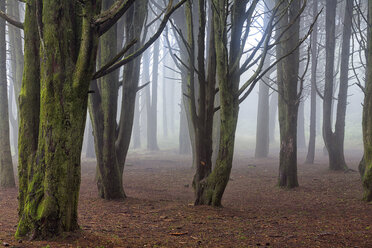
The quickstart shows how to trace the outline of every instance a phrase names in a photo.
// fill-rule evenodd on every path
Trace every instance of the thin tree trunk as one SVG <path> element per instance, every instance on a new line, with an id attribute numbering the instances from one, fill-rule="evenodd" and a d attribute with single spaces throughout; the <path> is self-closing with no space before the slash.
<path id="1" fill-rule="evenodd" d="M 9 134 L 10 136 L 9 127 L 9 118 L 7 80 L 6 52 L 6 37 L 5 39 L 6 24 L 4 19 L 1 19 L 0 22 L 0 117 L 1 115 L 0 124 L 0 188 L 8 188 L 15 187 L 14 173 L 13 168 L 10 145 Z M 5 10 L 5 1 L 0 1 L 0 9 L 4 14 Z"/>
<path id="2" fill-rule="evenodd" d="M 278 96 L 277 92 L 273 92 L 271 95 L 269 107 L 269 143 L 271 143 L 271 144 L 275 142 L 275 132 L 276 124 L 278 120 L 277 118 L 278 100 Z"/>
<path id="3" fill-rule="evenodd" d="M 133 148 L 136 149 L 140 148 L 141 146 L 141 137 L 140 130 L 141 132 L 140 119 L 140 105 L 139 98 L 140 98 L 139 94 L 137 94 L 135 102 L 135 109 L 133 127 Z"/>
<path id="4" fill-rule="evenodd" d="M 159 40 L 158 40 L 154 43 L 153 50 L 153 58 L 152 73 L 151 88 L 152 86 L 151 93 L 151 104 L 149 104 L 147 121 L 147 149 L 150 150 L 154 151 L 159 150 L 157 139 L 157 100 L 158 78 L 158 74 L 159 52 Z"/>
<path id="5" fill-rule="evenodd" d="M 317 47 L 318 25 L 316 21 L 312 30 L 314 30 L 311 35 L 311 83 L 310 116 L 310 128 L 309 139 L 308 150 L 306 159 L 305 163 L 310 164 L 314 163 L 315 152 L 316 130 L 316 111 L 317 106 L 316 99 L 317 95 L 316 91 L 316 87 L 317 79 L 316 81 L 317 72 L 316 74 L 317 68 L 317 61 L 318 63 L 317 54 Z M 313 0 L 313 13 L 314 19 L 318 12 L 318 0 Z"/>
<path id="6" fill-rule="evenodd" d="M 15 155 L 18 155 L 18 142 L 19 104 L 19 96 L 21 89 L 22 76 L 23 72 L 24 62 L 23 56 L 21 30 L 12 26 L 13 25 L 8 25 L 9 45 L 10 54 L 11 60 L 11 67 L 13 82 L 14 94 L 17 112 L 16 118 L 14 122 L 13 114 L 11 114 L 11 119 L 13 130 L 13 139 Z M 7 13 L 11 15 L 15 20 L 20 20 L 19 3 L 16 1 L 7 0 Z M 13 109 L 12 106 L 9 108 Z M 13 97 L 12 95 L 8 97 Z"/>

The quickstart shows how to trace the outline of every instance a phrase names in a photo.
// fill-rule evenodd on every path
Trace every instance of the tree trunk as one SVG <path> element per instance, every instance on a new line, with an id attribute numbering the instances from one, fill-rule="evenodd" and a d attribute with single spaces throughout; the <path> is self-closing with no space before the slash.
<path id="1" fill-rule="evenodd" d="M 95 138 L 97 161 L 97 177 L 96 177 L 99 196 L 105 199 L 123 199 L 125 196 L 122 181 L 122 174 L 117 160 L 115 146 L 117 121 L 116 123 L 118 91 L 118 72 L 116 71 L 101 78 L 98 83 L 94 87 L 94 96 L 92 96 L 93 107 L 91 111 L 93 115 L 93 121 L 92 121 Z M 99 53 L 100 59 L 100 64 L 104 65 L 110 61 L 117 53 L 117 29 L 115 24 L 108 32 L 101 36 Z M 102 11 L 106 10 L 116 1 L 112 0 L 104 0 L 102 3 Z"/>
<path id="2" fill-rule="evenodd" d="M 21 236 L 29 235 L 33 238 L 44 238 L 54 236 L 66 231 L 72 231 L 78 229 L 77 216 L 77 210 L 80 182 L 80 160 L 86 116 L 86 111 L 89 86 L 93 72 L 97 42 L 97 37 L 91 24 L 92 17 L 100 10 L 87 2 L 84 6 L 85 15 L 81 17 L 80 7 L 74 2 L 50 0 L 43 0 L 43 6 L 39 5 L 36 12 L 35 1 L 28 1 L 26 5 L 25 40 L 25 68 L 20 100 L 20 113 L 21 117 L 20 134 L 20 204 L 20 218 L 16 235 Z M 38 32 L 36 17 L 38 16 L 42 22 L 42 33 Z M 38 40 L 40 34 L 41 41 L 40 60 L 38 56 Z M 37 79 L 39 71 L 36 67 L 39 60 L 41 75 L 39 82 Z M 38 97 L 40 93 L 40 119 L 38 114 Z M 38 133 L 35 129 L 36 120 L 40 120 Z M 40 91 L 36 89 L 40 81 Z M 37 140 L 37 151 L 34 147 Z"/>
<path id="3" fill-rule="evenodd" d="M 180 107 L 180 121 L 179 140 L 179 153 L 182 154 L 190 154 L 191 152 L 191 147 L 189 131 L 187 121 L 186 113 L 185 109 L 185 105 L 182 103 Z M 183 102 L 182 99 L 181 102 Z"/>
<path id="4" fill-rule="evenodd" d="M 257 114 L 257 122 L 256 141 L 255 154 L 255 158 L 267 158 L 269 151 L 269 88 L 266 84 L 266 82 L 261 81 L 259 85 L 258 107 Z M 270 63 L 270 56 L 268 56 L 265 61 L 264 70 L 268 67 Z"/>
<path id="5" fill-rule="evenodd" d="M 8 25 L 9 42 L 9 46 L 11 61 L 11 68 L 12 73 L 15 102 L 17 107 L 17 114 L 14 122 L 13 113 L 11 118 L 12 122 L 13 130 L 13 139 L 15 155 L 18 155 L 18 131 L 19 125 L 18 127 L 19 119 L 19 101 L 18 101 L 21 88 L 22 77 L 24 64 L 22 45 L 22 41 L 21 30 L 12 26 L 13 25 Z M 15 20 L 20 20 L 19 3 L 16 1 L 7 0 L 7 13 L 11 15 Z M 13 109 L 12 106 L 9 108 Z"/>
<path id="6" fill-rule="evenodd" d="M 1 115 L 0 124 L 0 188 L 6 188 L 15 187 L 14 174 L 11 153 L 9 135 L 10 135 L 9 128 L 8 96 L 7 83 L 7 77 L 6 54 L 6 37 L 5 39 L 6 24 L 4 19 L 1 19 L 0 22 L 0 117 Z M 5 10 L 5 1 L 0 1 L 0 9 L 4 14 Z"/>
<path id="7" fill-rule="evenodd" d="M 86 142 L 87 140 L 86 149 L 86 157 L 89 158 L 96 158 L 94 143 L 94 138 L 92 124 L 90 118 L 87 118 L 87 137 Z"/>
<path id="8" fill-rule="evenodd" d="M 306 149 L 305 129 L 305 115 L 304 110 L 305 104 L 303 100 L 301 100 L 299 104 L 298 112 L 297 125 L 297 145 L 299 149 Z"/>
<path id="9" fill-rule="evenodd" d="M 148 108 L 149 106 L 147 113 L 148 114 L 147 121 L 147 149 L 153 151 L 159 150 L 157 139 L 157 99 L 158 79 L 158 75 L 159 53 L 159 49 L 160 43 L 158 39 L 154 44 L 153 49 L 153 55 L 152 74 L 151 87 L 152 85 L 151 94 L 151 101 L 148 102 L 152 104 L 148 104 Z"/>
<path id="10" fill-rule="evenodd" d="M 316 85 L 317 81 L 316 76 L 317 76 L 316 72 L 317 68 L 317 46 L 318 25 L 316 21 L 313 28 L 313 31 L 311 35 L 311 83 L 310 116 L 310 128 L 309 139 L 308 150 L 306 159 L 305 164 L 314 164 L 315 151 L 316 131 L 316 107 L 317 109 L 316 99 L 317 95 L 316 90 Z M 313 0 L 313 13 L 314 19 L 318 12 L 318 0 Z"/>
<path id="11" fill-rule="evenodd" d="M 368 35 L 367 42 L 368 46 L 366 52 L 367 50 L 367 73 L 365 89 L 365 96 L 363 108 L 363 132 L 364 154 L 364 171 L 363 175 L 362 180 L 364 191 L 364 200 L 370 202 L 372 201 L 372 62 L 372 31 L 370 25 L 368 25 Z M 368 0 L 368 23 L 372 23 L 372 0 Z"/>
<path id="12" fill-rule="evenodd" d="M 276 124 L 278 119 L 277 118 L 278 100 L 278 96 L 277 92 L 272 92 L 270 100 L 269 109 L 269 143 L 271 144 L 275 142 L 275 132 Z"/>
<path id="13" fill-rule="evenodd" d="M 169 59 L 167 55 L 164 59 L 163 57 L 163 74 L 162 83 L 163 81 L 162 90 L 162 102 L 163 104 L 162 109 L 163 107 L 162 116 L 163 131 L 163 135 L 166 139 L 168 136 L 168 128 L 167 107 L 168 109 L 167 100 L 167 87 L 170 85 L 167 83 L 167 79 L 165 78 L 167 74 L 166 72 L 167 68 L 166 69 L 165 65 L 169 65 L 168 60 Z M 164 47 L 164 53 L 162 54 L 165 54 L 165 49 Z"/>
<path id="14" fill-rule="evenodd" d="M 135 102 L 135 109 L 133 127 L 133 148 L 136 149 L 140 148 L 141 146 L 141 137 L 140 114 L 140 104 L 139 100 L 140 96 L 137 94 Z"/>
<path id="15" fill-rule="evenodd" d="M 352 1 L 346 1 L 346 7 L 344 23 L 344 31 L 342 45 L 342 55 L 340 74 L 340 85 L 337 108 L 337 114 L 335 127 L 335 132 L 332 131 L 332 103 L 334 84 L 334 63 L 335 41 L 335 20 L 337 0 L 332 0 L 326 2 L 326 71 L 323 106 L 323 138 L 328 152 L 329 160 L 329 170 L 344 170 L 348 168 L 345 162 L 343 149 L 345 120 L 348 80 L 349 46 L 350 42 L 351 26 L 350 5 Z"/>
<path id="16" fill-rule="evenodd" d="M 299 60 L 299 49 L 296 49 L 293 53 L 288 56 L 278 63 L 277 69 L 278 87 L 278 98 L 280 137 L 280 159 L 278 185 L 281 187 L 293 188 L 298 186 L 297 171 L 297 120 L 299 100 L 297 82 L 298 84 Z M 277 45 L 277 56 L 280 57 L 289 53 L 296 45 L 299 41 L 299 19 L 295 19 L 299 12 L 300 8 L 300 1 L 294 1 L 289 6 L 289 10 L 284 9 L 285 12 L 279 22 L 279 27 L 284 28 L 290 25 L 288 32 L 285 33 L 279 45 Z M 282 6 L 281 8 L 286 8 Z"/>

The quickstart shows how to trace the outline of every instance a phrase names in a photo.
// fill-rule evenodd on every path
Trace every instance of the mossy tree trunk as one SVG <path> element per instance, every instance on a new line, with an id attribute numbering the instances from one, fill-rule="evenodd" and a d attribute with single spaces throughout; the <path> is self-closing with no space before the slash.
<path id="1" fill-rule="evenodd" d="M 15 187 L 14 173 L 13 168 L 10 145 L 9 133 L 9 118 L 7 80 L 6 51 L 6 23 L 4 19 L 0 19 L 0 117 L 1 115 L 0 124 L 0 188 L 8 188 Z M 5 13 L 5 1 L 0 1 L 0 10 Z"/>
<path id="2" fill-rule="evenodd" d="M 94 67 L 96 46 L 98 38 L 91 24 L 94 15 L 98 13 L 98 9 L 90 2 L 86 2 L 82 10 L 75 1 L 63 1 L 48 0 L 41 2 L 29 1 L 26 5 L 25 38 L 26 42 L 25 53 L 25 67 L 21 93 L 20 160 L 24 164 L 20 166 L 20 203 L 20 218 L 16 235 L 21 236 L 29 235 L 33 238 L 44 238 L 54 236 L 66 231 L 72 231 L 78 229 L 77 216 L 77 209 L 80 181 L 80 160 L 86 116 L 88 90 Z M 34 66 L 38 60 L 38 34 L 40 30 L 40 70 Z M 38 107 L 40 95 L 40 115 L 34 115 Z M 39 86 L 40 81 L 40 92 L 36 91 Z M 37 23 L 43 23 L 38 28 Z M 26 153 L 31 157 L 25 158 Z M 37 141 L 37 149 L 34 148 Z M 32 102 L 37 105 L 28 104 Z M 38 124 L 35 120 L 40 120 Z"/>
<path id="3" fill-rule="evenodd" d="M 298 186 L 297 171 L 297 119 L 300 96 L 298 92 L 299 53 L 299 49 L 298 49 L 278 63 L 277 69 L 278 91 L 279 124 L 280 130 L 280 151 L 279 172 L 278 185 L 281 187 L 292 188 Z M 279 28 L 285 29 L 290 25 L 288 32 L 285 33 L 277 46 L 277 56 L 279 58 L 288 53 L 299 43 L 299 19 L 297 16 L 300 10 L 300 1 L 292 1 L 287 10 L 284 5 L 281 5 L 281 11 L 283 11 L 283 15 L 279 22 Z"/>
<path id="4" fill-rule="evenodd" d="M 367 51 L 367 72 L 366 83 L 364 92 L 365 96 L 363 108 L 363 120 L 362 124 L 363 128 L 364 157 L 361 163 L 362 165 L 360 166 L 362 170 L 364 169 L 362 180 L 364 191 L 364 200 L 370 202 L 372 201 L 372 62 L 372 31 L 371 27 L 372 19 L 372 0 L 368 0 L 368 24 Z"/>
<path id="5" fill-rule="evenodd" d="M 329 170 L 345 170 L 347 167 L 344 157 L 344 139 L 345 119 L 347 99 L 348 79 L 348 70 L 350 37 L 351 31 L 352 9 L 352 1 L 346 1 L 346 7 L 344 23 L 343 34 L 340 75 L 340 86 L 337 105 L 337 114 L 335 128 L 334 132 L 332 128 L 332 106 L 334 86 L 334 64 L 335 42 L 335 18 L 336 14 L 337 0 L 331 0 L 326 2 L 326 62 L 325 81 L 323 105 L 323 138 L 328 152 L 329 160 Z"/>
<path id="6" fill-rule="evenodd" d="M 189 115 L 193 124 L 195 144 L 195 150 L 196 170 L 193 181 L 193 186 L 195 193 L 195 205 L 207 204 L 205 196 L 207 187 L 207 179 L 211 172 L 212 168 L 212 152 L 213 144 L 212 140 L 213 128 L 214 105 L 216 81 L 216 55 L 214 43 L 214 33 L 213 16 L 210 20 L 210 28 L 207 64 L 207 73 L 205 70 L 205 50 L 206 46 L 205 42 L 206 30 L 206 2 L 202 0 L 192 3 L 197 5 L 197 11 L 193 11 L 193 7 L 191 1 L 186 2 L 185 11 L 187 27 L 187 40 L 190 51 L 190 56 L 188 62 L 188 95 Z M 192 15 L 197 13 L 199 22 L 197 34 L 197 65 L 195 66 L 195 59 L 193 55 L 195 54 L 194 29 L 193 20 L 196 18 Z M 197 81 L 195 80 L 194 69 L 189 69 L 197 67 L 198 72 Z M 198 83 L 198 93 L 196 89 Z"/>

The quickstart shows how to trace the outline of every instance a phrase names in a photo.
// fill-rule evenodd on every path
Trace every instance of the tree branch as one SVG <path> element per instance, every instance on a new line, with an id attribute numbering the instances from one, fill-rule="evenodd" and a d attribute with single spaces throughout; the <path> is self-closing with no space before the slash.
<path id="1" fill-rule="evenodd" d="M 8 16 L 7 14 L 1 11 L 0 12 L 0 17 L 7 21 L 10 24 L 18 28 L 23 29 L 24 29 L 24 23 L 17 21 Z"/>
<path id="2" fill-rule="evenodd" d="M 110 8 L 105 11 L 104 11 L 94 18 L 94 23 L 98 28 L 98 32 L 99 36 L 103 35 L 106 32 L 112 27 L 129 8 L 135 1 L 136 0 L 117 0 Z"/>
<path id="3" fill-rule="evenodd" d="M 96 79 L 104 76 L 110 73 L 124 65 L 130 62 L 140 55 L 149 47 L 153 44 L 160 35 L 164 29 L 168 20 L 173 12 L 179 8 L 186 0 L 181 1 L 173 7 L 172 7 L 171 3 L 174 2 L 171 0 L 169 6 L 167 7 L 167 11 L 155 34 L 139 49 L 138 50 L 119 61 L 111 65 L 111 66 L 104 70 L 100 70 L 100 73 L 94 77 Z"/>

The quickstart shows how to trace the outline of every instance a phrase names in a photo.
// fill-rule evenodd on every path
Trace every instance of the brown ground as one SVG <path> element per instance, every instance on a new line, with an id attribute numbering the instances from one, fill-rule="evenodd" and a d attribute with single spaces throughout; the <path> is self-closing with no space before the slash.
<path id="1" fill-rule="evenodd" d="M 46 242 L 34 241 L 17 241 L 13 238 L 17 221 L 17 190 L 0 190 L 0 246 L 5 245 L 16 247 L 266 247 L 372 247 L 372 206 L 361 201 L 362 189 L 358 173 L 331 172 L 327 170 L 326 162 L 314 165 L 298 165 L 300 187 L 293 190 L 284 190 L 276 187 L 277 169 L 277 159 L 256 160 L 240 156 L 235 160 L 231 178 L 223 199 L 224 208 L 200 207 L 192 207 L 193 193 L 190 184 L 193 174 L 188 159 L 162 153 L 157 155 L 146 154 L 138 155 L 131 155 L 125 170 L 125 189 L 128 199 L 122 202 L 111 202 L 98 199 L 94 181 L 95 165 L 93 161 L 83 162 L 81 191 L 79 209 L 79 220 L 82 230 L 74 234 L 65 234 L 63 238 Z M 357 158 L 348 163 L 354 170 L 357 166 Z"/>

